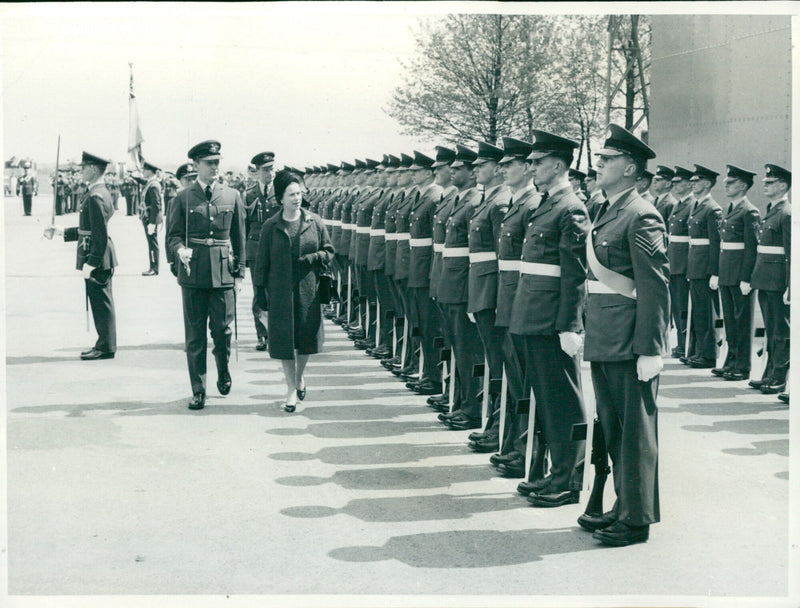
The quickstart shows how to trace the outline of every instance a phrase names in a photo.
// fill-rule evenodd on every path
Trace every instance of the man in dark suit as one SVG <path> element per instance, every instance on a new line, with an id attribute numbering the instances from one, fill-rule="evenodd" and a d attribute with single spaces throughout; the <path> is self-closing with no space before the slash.
<path id="1" fill-rule="evenodd" d="M 777 394 L 785 390 L 789 366 L 790 344 L 790 286 L 791 230 L 791 204 L 789 198 L 791 183 L 791 172 L 775 164 L 767 164 L 764 180 L 764 190 L 769 202 L 766 213 L 759 229 L 758 238 L 757 256 L 750 286 L 758 291 L 758 298 L 764 321 L 767 340 L 767 364 L 761 380 L 753 381 L 749 384 L 766 394 Z"/>
<path id="2" fill-rule="evenodd" d="M 719 275 L 711 277 L 710 282 L 712 289 L 717 286 L 721 300 L 725 332 L 728 349 L 726 359 L 722 367 L 712 369 L 712 373 L 727 380 L 746 380 L 750 375 L 750 362 L 752 297 L 749 286 L 756 258 L 758 240 L 757 235 L 760 222 L 759 210 L 747 199 L 747 192 L 752 187 L 755 173 L 729 164 L 725 184 L 725 192 L 730 201 L 720 227 Z"/>
<path id="3" fill-rule="evenodd" d="M 142 276 L 154 276 L 159 274 L 159 256 L 158 227 L 163 221 L 163 198 L 161 184 L 158 178 L 159 168 L 148 162 L 144 162 L 142 172 L 146 181 L 142 196 L 143 203 L 140 210 L 140 215 L 147 241 L 149 257 L 149 270 L 142 272 Z"/>
<path id="4" fill-rule="evenodd" d="M 251 164 L 256 167 L 257 181 L 245 192 L 246 266 L 252 270 L 254 266 L 260 237 L 261 228 L 264 222 L 281 208 L 274 200 L 274 194 L 270 199 L 270 189 L 272 184 L 274 163 L 274 152 L 263 152 L 254 156 L 251 160 Z M 258 299 L 254 293 L 252 309 L 257 338 L 256 351 L 265 351 L 267 347 L 268 328 L 262 319 L 262 311 L 258 305 Z"/>
<path id="5" fill-rule="evenodd" d="M 694 200 L 691 183 L 692 171 L 676 165 L 672 181 L 672 192 L 677 201 L 669 217 L 668 230 L 668 253 L 670 273 L 669 287 L 671 298 L 671 308 L 673 320 L 677 333 L 677 345 L 672 352 L 672 357 L 683 357 L 691 354 L 692 343 L 686 349 L 689 293 L 689 283 L 686 275 L 689 247 L 688 220 Z"/>
<path id="6" fill-rule="evenodd" d="M 178 281 L 182 289 L 187 361 L 193 396 L 189 404 L 189 409 L 201 409 L 205 406 L 206 390 L 207 325 L 210 329 L 214 345 L 213 352 L 217 368 L 217 388 L 223 396 L 230 392 L 232 381 L 228 365 L 230 356 L 231 330 L 230 325 L 235 315 L 235 292 L 240 292 L 245 267 L 240 263 L 245 253 L 244 209 L 239 193 L 217 181 L 221 144 L 209 139 L 189 149 L 188 157 L 194 161 L 198 174 L 195 183 L 177 194 L 170 211 L 167 229 L 167 242 L 179 262 Z"/>
<path id="7" fill-rule="evenodd" d="M 540 204 L 523 218 L 525 228 L 520 269 L 520 282 L 516 292 L 508 331 L 524 338 L 525 368 L 531 383 L 536 403 L 536 419 L 540 424 L 550 453 L 551 467 L 549 481 L 537 491 L 529 494 L 528 499 L 535 507 L 554 507 L 577 503 L 582 480 L 578 465 L 583 455 L 583 442 L 571 440 L 572 425 L 586 422 L 578 355 L 582 342 L 586 271 L 586 237 L 590 224 L 586 208 L 573 191 L 568 179 L 568 171 L 577 142 L 547 132 L 534 130 L 535 140 L 532 153 L 534 183 L 543 194 Z"/>
<path id="8" fill-rule="evenodd" d="M 589 271 L 584 358 L 590 362 L 598 416 L 613 465 L 613 476 L 617 500 L 612 510 L 590 523 L 583 518 L 577 523 L 594 532 L 594 537 L 607 546 L 623 546 L 648 540 L 650 524 L 659 522 L 657 407 L 658 376 L 663 366 L 662 353 L 666 351 L 669 307 L 668 275 L 669 269 L 665 246 L 665 228 L 661 216 L 652 204 L 642 199 L 635 190 L 636 178 L 645 170 L 647 160 L 655 157 L 654 151 L 624 128 L 611 124 L 603 148 L 598 153 L 598 181 L 608 198 L 608 206 L 596 219 L 586 247 Z"/>
<path id="9" fill-rule="evenodd" d="M 81 360 L 114 359 L 116 347 L 116 335 L 115 312 L 112 288 L 112 278 L 117 261 L 113 243 L 108 235 L 108 222 L 114 211 L 110 195 L 102 178 L 109 161 L 83 151 L 81 167 L 81 179 L 89 184 L 87 193 L 80 203 L 79 226 L 65 229 L 60 226 L 51 226 L 45 229 L 44 236 L 51 240 L 54 234 L 62 235 L 65 241 L 78 241 L 76 268 L 82 271 L 85 282 L 86 294 L 90 304 L 98 339 L 94 347 L 81 353 Z"/>
<path id="10" fill-rule="evenodd" d="M 695 164 L 695 171 L 691 180 L 695 201 L 692 207 L 688 223 L 688 232 L 690 237 L 686 276 L 690 284 L 691 310 L 691 330 L 694 342 L 694 356 L 685 355 L 681 361 L 694 368 L 707 369 L 714 368 L 716 364 L 716 341 L 714 329 L 714 320 L 719 308 L 719 300 L 716 291 L 717 281 L 711 281 L 711 277 L 718 277 L 720 242 L 719 228 L 722 212 L 718 203 L 712 198 L 710 193 L 715 184 L 718 173 L 705 167 Z"/>

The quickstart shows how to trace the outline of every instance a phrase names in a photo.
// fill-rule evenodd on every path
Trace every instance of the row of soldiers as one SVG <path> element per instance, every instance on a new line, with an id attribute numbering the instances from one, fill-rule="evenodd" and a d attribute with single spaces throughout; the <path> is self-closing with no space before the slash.
<path id="1" fill-rule="evenodd" d="M 582 196 L 580 178 L 570 167 L 576 142 L 538 130 L 534 144 L 504 137 L 502 149 L 482 141 L 477 149 L 437 147 L 435 159 L 419 153 L 307 169 L 308 203 L 328 226 L 337 254 L 342 293 L 352 298 L 336 321 L 347 328 L 357 347 L 378 358 L 412 390 L 428 396 L 442 423 L 455 430 L 479 429 L 487 400 L 489 414 L 482 431 L 470 434 L 470 447 L 479 452 L 497 452 L 490 459 L 502 475 L 527 478 L 518 488 L 534 506 L 551 507 L 577 502 L 582 472 L 582 443 L 573 439 L 572 428 L 586 422 L 577 354 L 586 338 L 584 358 L 591 361 L 600 420 L 616 464 L 614 477 L 628 475 L 641 480 L 645 488 L 622 490 L 635 505 L 624 517 L 628 527 L 600 540 L 624 544 L 645 540 L 647 525 L 658 520 L 655 472 L 655 397 L 661 352 L 667 347 L 671 308 L 679 344 L 671 353 L 692 367 L 711 368 L 714 374 L 729 380 L 749 378 L 752 291 L 757 290 L 767 333 L 767 363 L 761 378 L 750 383 L 767 394 L 784 390 L 788 365 L 789 171 L 767 164 L 764 190 L 771 202 L 764 223 L 746 196 L 756 173 L 729 164 L 724 186 L 730 202 L 725 215 L 709 195 L 719 174 L 697 164 L 694 171 L 660 165 L 654 175 L 646 171 L 645 162 L 656 154 L 629 132 L 612 124 L 596 170 L 586 175 L 588 196 Z M 726 329 L 727 357 L 718 365 L 714 329 L 723 323 L 713 315 L 719 292 Z M 532 470 L 525 469 L 527 416 L 533 409 L 535 422 Z M 596 531 L 620 518 L 619 502 L 612 513 L 580 524 Z M 441 361 L 452 349 L 454 360 L 451 387 L 442 381 Z M 640 443 L 635 449 L 620 418 L 631 417 Z M 612 365 L 635 359 L 635 382 Z M 630 185 L 622 197 L 612 196 L 614 180 Z M 620 175 L 609 169 L 621 157 L 631 162 Z M 550 454 L 550 472 L 543 467 L 545 449 Z M 592 317 L 599 340 L 590 340 Z M 609 404 L 610 394 L 620 391 L 617 403 Z"/>

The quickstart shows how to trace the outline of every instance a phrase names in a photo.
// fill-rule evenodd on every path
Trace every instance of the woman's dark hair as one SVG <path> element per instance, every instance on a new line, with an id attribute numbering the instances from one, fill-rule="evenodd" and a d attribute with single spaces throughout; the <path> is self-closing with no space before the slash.
<path id="1" fill-rule="evenodd" d="M 275 176 L 273 180 L 273 185 L 276 199 L 278 203 L 281 203 L 285 191 L 291 183 L 296 183 L 300 186 L 300 181 L 294 173 L 286 170 L 280 170 Z"/>

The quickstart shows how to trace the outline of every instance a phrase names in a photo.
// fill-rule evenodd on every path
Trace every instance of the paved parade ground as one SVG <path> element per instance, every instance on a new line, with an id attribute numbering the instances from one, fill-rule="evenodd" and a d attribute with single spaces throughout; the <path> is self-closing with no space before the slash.
<path id="1" fill-rule="evenodd" d="M 79 353 L 94 344 L 95 330 L 86 331 L 83 281 L 75 266 L 75 244 L 42 239 L 42 230 L 49 222 L 49 196 L 34 199 L 34 217 L 22 217 L 19 198 L 5 199 L 5 247 L 8 588 L 9 595 L 180 595 L 346 594 L 551 596 L 651 596 L 765 596 L 764 606 L 789 593 L 789 406 L 746 387 L 746 382 L 725 382 L 668 358 L 659 393 L 660 490 L 662 522 L 652 527 L 649 542 L 625 548 L 605 548 L 575 524 L 589 492 L 582 493 L 582 504 L 549 510 L 533 508 L 515 492 L 517 481 L 497 477 L 486 456 L 467 449 L 465 432 L 447 431 L 424 401 L 351 344 L 340 328 L 327 322 L 325 353 L 311 358 L 307 374 L 308 397 L 293 415 L 281 411 L 283 381 L 279 363 L 255 351 L 249 275 L 238 301 L 239 355 L 231 364 L 233 387 L 227 398 L 217 395 L 213 359 L 209 353 L 209 398 L 204 411 L 187 410 L 190 388 L 184 352 L 180 291 L 162 258 L 162 274 L 146 278 L 147 250 L 141 222 L 118 211 L 109 225 L 120 262 L 113 284 L 117 315 L 118 349 L 115 360 L 80 362 Z M 605 508 L 613 501 L 613 483 L 608 479 Z M 58 218 L 63 225 L 76 225 L 77 214 Z M 592 393 L 584 364 L 584 391 Z"/>

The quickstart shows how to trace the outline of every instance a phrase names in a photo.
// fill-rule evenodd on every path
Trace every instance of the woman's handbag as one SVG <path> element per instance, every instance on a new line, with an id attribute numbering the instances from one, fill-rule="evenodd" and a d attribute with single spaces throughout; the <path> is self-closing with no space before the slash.
<path id="1" fill-rule="evenodd" d="M 321 304 L 328 304 L 333 300 L 338 300 L 339 296 L 338 291 L 338 286 L 332 270 L 328 265 L 321 272 L 319 278 L 319 295 Z"/>

